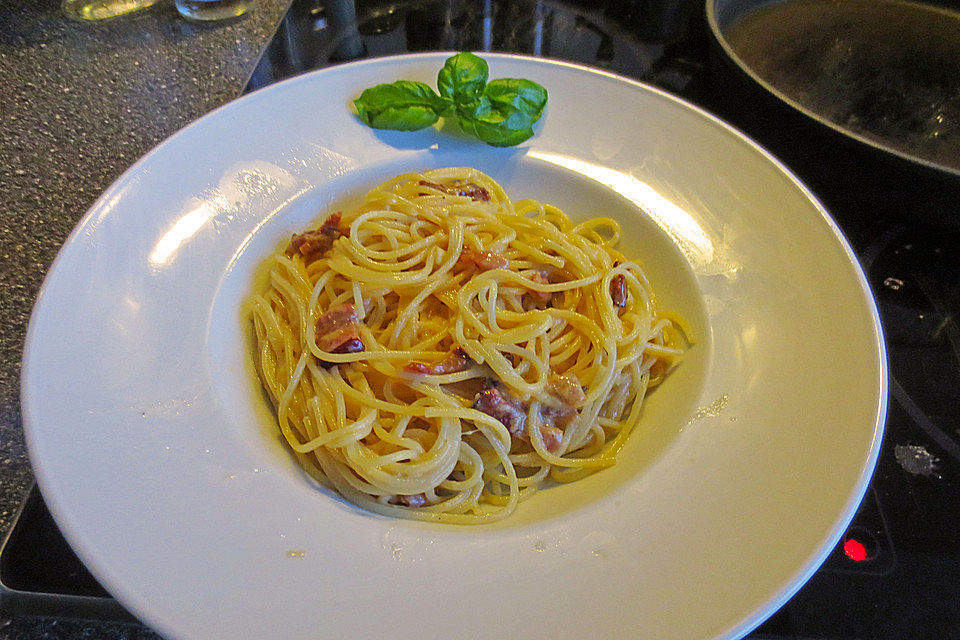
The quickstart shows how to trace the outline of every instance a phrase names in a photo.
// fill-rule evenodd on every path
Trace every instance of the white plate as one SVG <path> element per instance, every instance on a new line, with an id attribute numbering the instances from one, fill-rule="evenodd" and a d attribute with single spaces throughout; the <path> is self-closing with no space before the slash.
<path id="1" fill-rule="evenodd" d="M 604 73 L 568 64 L 489 54 L 491 77 L 530 77 L 546 86 L 551 98 L 537 136 L 518 148 L 498 149 L 432 129 L 416 133 L 378 132 L 359 125 L 349 103 L 366 86 L 405 77 L 432 83 L 446 55 L 428 54 L 367 61 L 300 76 L 227 105 L 183 130 L 142 159 L 100 198 L 66 243 L 47 278 L 31 320 L 23 366 L 22 396 L 29 451 L 47 504 L 82 560 L 124 606 L 166 636 L 187 639 L 341 638 L 626 637 L 687 640 L 740 637 L 788 599 L 833 548 L 863 494 L 878 454 L 885 406 L 885 362 L 878 317 L 863 276 L 835 224 L 796 179 L 756 145 L 709 115 L 657 90 Z M 624 251 L 643 260 L 663 306 L 687 315 L 700 337 L 681 367 L 653 396 L 618 465 L 575 484 L 539 493 L 503 524 L 471 528 L 398 521 L 364 513 L 307 481 L 278 441 L 253 377 L 241 304 L 262 259 L 331 204 L 404 170 L 473 165 L 500 181 L 514 198 L 533 196 L 559 205 L 574 217 L 614 215 L 625 224 Z"/>

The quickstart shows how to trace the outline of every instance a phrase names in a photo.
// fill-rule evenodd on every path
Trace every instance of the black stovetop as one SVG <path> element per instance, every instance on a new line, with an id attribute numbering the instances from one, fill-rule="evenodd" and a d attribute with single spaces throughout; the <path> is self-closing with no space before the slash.
<path id="1" fill-rule="evenodd" d="M 806 126 L 761 97 L 754 101 L 732 89 L 745 83 L 734 75 L 711 40 L 699 0 L 602 0 L 557 2 L 517 0 L 295 0 L 244 90 L 249 92 L 298 73 L 354 59 L 431 50 L 507 51 L 563 59 L 599 67 L 659 86 L 713 112 L 751 136 L 786 163 L 828 208 L 855 250 L 876 297 L 884 329 L 890 369 L 890 398 L 884 443 L 870 488 L 848 531 L 820 569 L 782 609 L 747 637 L 756 639 L 855 640 L 943 640 L 960 637 L 960 257 L 960 211 L 950 227 L 950 215 L 930 216 L 930 203 L 917 196 L 914 170 L 837 144 L 833 134 Z M 0 559 L 0 580 L 8 592 L 39 594 L 44 614 L 56 613 L 60 594 L 73 594 L 62 614 L 113 617 L 117 612 L 101 606 L 104 594 L 65 547 L 45 569 L 34 560 L 39 538 L 49 550 L 57 537 L 37 495 L 31 498 Z M 31 611 L 30 602 L 22 600 L 20 610 Z M 845 174 L 855 166 L 859 175 Z"/>

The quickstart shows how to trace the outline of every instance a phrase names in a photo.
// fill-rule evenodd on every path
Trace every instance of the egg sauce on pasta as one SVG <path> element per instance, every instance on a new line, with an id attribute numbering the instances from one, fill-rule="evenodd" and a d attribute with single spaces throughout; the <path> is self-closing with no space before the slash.
<path id="1" fill-rule="evenodd" d="M 448 168 L 398 176 L 369 191 L 357 209 L 333 213 L 319 228 L 294 236 L 287 247 L 269 258 L 267 289 L 251 299 L 258 375 L 273 404 L 280 432 L 307 472 L 362 508 L 391 516 L 462 524 L 496 521 L 512 514 L 520 501 L 545 485 L 574 481 L 610 465 L 639 418 L 645 393 L 660 382 L 682 352 L 679 322 L 657 311 L 650 286 L 639 264 L 615 250 L 621 227 L 611 218 L 596 218 L 577 224 L 558 208 L 529 199 L 513 203 L 495 180 L 471 168 Z"/>

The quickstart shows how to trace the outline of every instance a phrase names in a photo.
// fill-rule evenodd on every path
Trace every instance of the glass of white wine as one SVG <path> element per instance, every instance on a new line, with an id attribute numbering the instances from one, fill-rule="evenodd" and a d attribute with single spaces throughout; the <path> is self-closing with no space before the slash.
<path id="1" fill-rule="evenodd" d="M 61 6 L 64 13 L 71 18 L 86 21 L 93 21 L 111 18 L 143 9 L 155 4 L 158 0 L 62 0 Z"/>
<path id="2" fill-rule="evenodd" d="M 62 11 L 69 17 L 77 20 L 92 21 L 108 19 L 143 9 L 155 4 L 160 0 L 61 0 Z M 252 8 L 255 0 L 173 0 L 179 14 L 190 20 L 205 21 L 223 20 L 240 16 Z"/>

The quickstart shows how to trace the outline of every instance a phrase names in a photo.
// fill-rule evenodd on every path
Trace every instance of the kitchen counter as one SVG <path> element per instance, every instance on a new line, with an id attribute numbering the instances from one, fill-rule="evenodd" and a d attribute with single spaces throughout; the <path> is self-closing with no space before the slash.
<path id="1" fill-rule="evenodd" d="M 179 18 L 171 0 L 163 0 L 149 9 L 101 23 L 78 23 L 63 17 L 57 0 L 13 0 L 0 7 L 0 250 L 0 496 L 0 529 L 7 531 L 33 478 L 24 443 L 19 396 L 20 359 L 30 312 L 48 268 L 66 237 L 99 195 L 134 162 L 162 140 L 205 113 L 237 97 L 288 4 L 287 0 L 257 0 L 257 8 L 235 21 L 208 24 L 191 23 Z M 22 618 L 0 619 L 0 639 L 155 638 L 154 634 L 139 626 Z"/>

